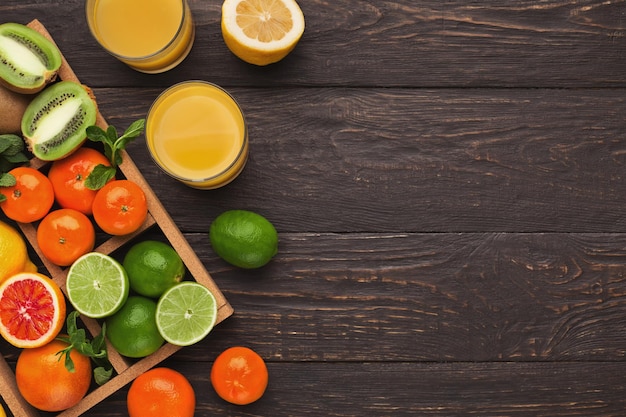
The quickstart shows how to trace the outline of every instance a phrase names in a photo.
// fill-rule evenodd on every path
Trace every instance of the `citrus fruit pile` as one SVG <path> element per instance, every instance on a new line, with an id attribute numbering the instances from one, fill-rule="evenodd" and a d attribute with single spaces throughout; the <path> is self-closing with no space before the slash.
<path id="1" fill-rule="evenodd" d="M 103 320 L 106 326 L 106 336 L 113 347 L 122 355 L 133 358 L 140 358 L 154 353 L 165 341 L 180 346 L 186 346 L 202 340 L 212 329 L 217 319 L 217 302 L 209 289 L 195 281 L 184 281 L 186 269 L 178 253 L 168 244 L 160 241 L 146 240 L 132 244 L 122 261 L 98 252 L 89 252 L 81 256 L 69 266 L 65 283 L 68 300 L 77 312 L 89 317 Z M 13 273 L 0 283 L 0 335 L 11 344 L 22 349 L 17 362 L 16 375 L 17 386 L 25 400 L 38 409 L 51 412 L 63 410 L 74 405 L 84 397 L 92 381 L 90 358 L 70 347 L 69 353 L 75 370 L 70 373 L 58 354 L 69 346 L 65 341 L 72 338 L 60 336 L 66 317 L 66 302 L 59 286 L 49 277 L 33 271 Z M 0 244 L 5 234 L 7 251 L 20 249 L 24 243 L 16 230 L 7 225 L 5 230 L 0 229 Z M 17 271 L 31 268 L 24 249 L 15 262 Z"/>
<path id="2" fill-rule="evenodd" d="M 63 361 L 59 361 L 58 352 L 68 346 L 56 338 L 62 329 L 65 320 L 66 306 L 65 299 L 58 285 L 50 278 L 36 272 L 22 272 L 5 279 L 0 285 L 0 335 L 11 344 L 22 349 L 18 357 L 15 373 L 17 386 L 24 399 L 35 407 L 45 411 L 61 411 L 78 403 L 85 395 L 91 383 L 91 364 L 89 358 L 75 351 L 70 352 L 74 365 L 74 372 L 69 372 Z"/>
<path id="3" fill-rule="evenodd" d="M 154 352 L 166 341 L 179 346 L 186 346 L 202 340 L 213 327 L 217 318 L 217 302 L 209 289 L 194 281 L 184 281 L 185 269 L 182 259 L 170 245 L 160 241 L 144 240 L 132 245 L 121 262 L 108 255 L 96 252 L 90 252 L 80 257 L 70 266 L 66 280 L 66 288 L 69 301 L 76 310 L 87 317 L 103 319 L 106 324 L 108 338 L 114 348 L 122 355 L 134 358 L 144 357 Z"/>
<path id="4" fill-rule="evenodd" d="M 8 171 L 15 179 L 15 185 L 6 187 L 0 187 L 0 192 L 6 199 L 0 203 L 0 208 L 8 218 L 21 223 L 39 222 L 37 226 L 37 241 L 43 255 L 53 264 L 64 267 L 71 265 L 80 256 L 91 251 L 95 247 L 96 226 L 106 233 L 114 236 L 127 235 L 137 231 L 145 222 L 148 212 L 146 196 L 141 187 L 131 180 L 111 178 L 98 189 L 88 188 L 86 184 L 89 175 L 98 167 L 112 165 L 105 155 L 92 148 L 82 147 L 70 155 L 52 162 L 47 175 L 36 169 L 28 166 L 21 166 Z"/>

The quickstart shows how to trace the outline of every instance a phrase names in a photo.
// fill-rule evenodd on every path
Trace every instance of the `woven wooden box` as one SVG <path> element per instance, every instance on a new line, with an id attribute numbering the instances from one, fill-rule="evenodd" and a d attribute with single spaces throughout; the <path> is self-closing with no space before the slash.
<path id="1" fill-rule="evenodd" d="M 187 278 L 191 277 L 211 290 L 218 302 L 218 324 L 234 313 L 232 308 L 160 202 L 128 154 L 124 152 L 120 170 L 125 177 L 138 183 L 146 194 L 149 212 L 145 223 L 139 230 L 131 235 L 111 238 L 98 245 L 96 251 L 109 254 L 120 248 L 149 229 L 159 228 L 165 238 L 177 251 L 183 260 L 188 271 Z M 130 382 L 136 377 L 158 364 L 181 348 L 167 343 L 155 353 L 140 360 L 130 360 L 122 357 L 108 344 L 109 358 L 114 368 L 114 377 L 107 383 L 90 391 L 80 403 L 73 407 L 60 413 L 57 417 L 74 417 L 82 415 L 88 410 Z M 14 416 L 21 417 L 38 417 L 42 414 L 26 402 L 18 391 L 13 370 L 0 354 L 0 394 Z M 24 235 L 44 264 L 50 275 L 65 292 L 65 281 L 67 269 L 60 268 L 46 260 L 37 246 L 35 226 L 30 224 L 19 224 Z M 59 79 L 80 82 L 67 62 L 63 57 L 63 63 L 59 73 Z M 98 321 L 81 317 L 85 327 L 93 336 L 101 331 Z M 51 36 L 37 19 L 27 25 L 52 40 Z M 108 123 L 99 112 L 96 124 L 105 129 Z M 46 163 L 35 158 L 30 165 L 40 169 L 45 168 Z"/>

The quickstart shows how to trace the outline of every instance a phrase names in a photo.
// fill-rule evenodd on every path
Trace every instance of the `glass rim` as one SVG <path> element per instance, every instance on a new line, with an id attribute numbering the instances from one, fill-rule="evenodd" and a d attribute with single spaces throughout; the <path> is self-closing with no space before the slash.
<path id="1" fill-rule="evenodd" d="M 233 169 L 247 151 L 248 147 L 248 128 L 245 116 L 241 107 L 237 101 L 228 91 L 216 84 L 202 80 L 185 80 L 172 85 L 164 90 L 155 98 L 148 111 L 146 118 L 145 144 L 152 159 L 159 168 L 165 173 L 171 177 L 182 182 L 193 184 L 199 184 L 217 179 Z M 198 179 L 187 178 L 176 174 L 169 169 L 162 163 L 159 160 L 149 145 L 149 141 L 150 117 L 156 107 L 166 94 L 170 93 L 174 90 L 182 88 L 194 84 L 199 84 L 207 87 L 216 89 L 226 95 L 233 103 L 237 109 L 242 119 L 243 126 L 242 141 L 240 148 L 236 156 L 228 166 L 216 174 L 211 176 Z"/>
<path id="2" fill-rule="evenodd" d="M 98 38 L 98 34 L 94 27 L 95 26 L 92 22 L 93 18 L 92 14 L 89 12 L 94 10 L 93 9 L 97 0 L 85 0 L 85 11 L 89 30 L 92 36 L 101 47 L 108 53 L 118 59 L 131 62 L 148 60 L 161 54 L 173 45 L 183 30 L 186 17 L 187 19 L 188 9 L 187 0 L 179 0 L 183 7 L 182 8 L 182 16 L 178 27 L 174 35 L 167 43 L 167 44 L 153 53 L 147 55 L 137 56 L 128 56 L 116 53 L 102 43 Z M 90 10 L 89 6 L 90 4 L 94 6 Z"/>

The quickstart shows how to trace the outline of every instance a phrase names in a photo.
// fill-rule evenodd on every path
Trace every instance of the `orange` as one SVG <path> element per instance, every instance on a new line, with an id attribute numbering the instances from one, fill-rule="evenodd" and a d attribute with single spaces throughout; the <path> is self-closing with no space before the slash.
<path id="1" fill-rule="evenodd" d="M 268 372 L 264 361 L 256 352 L 249 348 L 240 346 L 237 346 L 227 349 L 219 355 L 212 366 L 210 378 L 213 386 L 217 394 L 224 400 L 237 405 L 246 405 L 256 401 L 261 398 L 265 391 L 268 383 Z"/>
<path id="2" fill-rule="evenodd" d="M 18 222 L 27 223 L 33 222 L 42 219 L 50 210 L 54 202 L 54 191 L 51 182 L 46 176 L 36 169 L 29 167 L 17 167 L 8 172 L 16 178 L 16 185 L 8 187 L 2 187 L 0 191 L 7 199 L 0 204 L 0 207 L 7 217 Z"/>
<path id="3" fill-rule="evenodd" d="M 95 243 L 95 230 L 90 220 L 87 216 L 76 210 L 72 209 L 59 209 L 51 212 L 41 221 L 37 229 L 37 241 L 41 251 L 46 258 L 57 266 L 68 266 L 81 256 L 93 250 Z"/>
<path id="4" fill-rule="evenodd" d="M 85 181 L 97 165 L 111 166 L 110 162 L 103 154 L 92 148 L 82 147 L 67 157 L 53 162 L 48 173 L 48 177 L 53 185 L 55 197 L 58 204 L 64 208 L 71 208 L 79 211 L 87 215 L 92 215 L 92 204 L 96 194 L 97 190 L 88 189 L 85 185 Z"/>
<path id="5" fill-rule="evenodd" d="M 69 408 L 75 405 L 86 395 L 91 383 L 92 372 L 91 363 L 89 358 L 72 349 L 70 355 L 76 371 L 70 372 L 66 369 L 64 360 L 57 355 L 58 352 L 68 347 L 67 343 L 57 340 L 53 341 L 41 347 L 22 350 L 18 358 L 15 373 L 18 389 L 26 401 L 33 406 L 43 411 L 56 412 Z"/>
<path id="6" fill-rule="evenodd" d="M 159 367 L 150 370 L 142 374 L 134 380 L 129 389 L 127 397 L 127 409 L 130 417 L 193 417 L 196 403 L 195 394 L 193 388 L 185 376 L 171 368 Z"/>
<path id="7" fill-rule="evenodd" d="M 0 335 L 13 345 L 22 348 L 32 348 L 44 345 L 56 337 L 61 330 L 65 321 L 66 305 L 64 297 L 59 287 L 50 277 L 34 272 L 25 272 L 14 275 L 0 284 Z"/>
<path id="8" fill-rule="evenodd" d="M 105 232 L 112 235 L 125 235 L 134 232 L 140 228 L 146 219 L 148 210 L 146 197 L 144 192 L 135 182 L 128 180 L 115 180 L 109 182 L 97 192 L 92 208 L 93 212 L 93 216 L 98 226 Z"/>

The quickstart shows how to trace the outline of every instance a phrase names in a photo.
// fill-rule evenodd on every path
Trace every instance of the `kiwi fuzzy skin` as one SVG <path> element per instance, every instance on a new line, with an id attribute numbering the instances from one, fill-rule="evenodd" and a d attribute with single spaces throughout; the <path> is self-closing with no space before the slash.
<path id="1" fill-rule="evenodd" d="M 9 134 L 7 133 L 17 134 L 21 134 L 21 122 L 24 112 L 34 96 L 30 95 L 19 94 L 4 87 L 0 86 L 0 134 Z"/>

